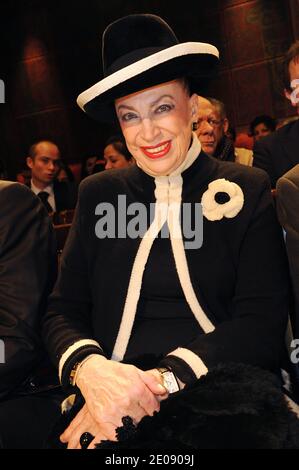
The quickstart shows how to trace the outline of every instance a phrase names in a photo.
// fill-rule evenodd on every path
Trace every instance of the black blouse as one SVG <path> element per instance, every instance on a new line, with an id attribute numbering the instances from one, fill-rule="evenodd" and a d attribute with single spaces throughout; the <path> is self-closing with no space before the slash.
<path id="1" fill-rule="evenodd" d="M 194 316 L 186 300 L 180 284 L 171 247 L 170 239 L 158 237 L 154 242 L 145 269 L 137 312 L 132 333 L 126 355 L 126 359 L 144 354 L 164 355 L 175 349 L 179 346 L 186 345 L 200 334 L 201 329 Z"/>

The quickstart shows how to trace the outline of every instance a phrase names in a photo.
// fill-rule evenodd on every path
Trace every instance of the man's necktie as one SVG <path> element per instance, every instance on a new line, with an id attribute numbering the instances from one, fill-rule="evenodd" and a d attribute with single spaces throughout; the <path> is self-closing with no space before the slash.
<path id="1" fill-rule="evenodd" d="M 38 196 L 44 205 L 48 213 L 49 213 L 53 212 L 53 208 L 51 206 L 48 201 L 49 193 L 45 191 L 42 191 L 38 193 Z"/>

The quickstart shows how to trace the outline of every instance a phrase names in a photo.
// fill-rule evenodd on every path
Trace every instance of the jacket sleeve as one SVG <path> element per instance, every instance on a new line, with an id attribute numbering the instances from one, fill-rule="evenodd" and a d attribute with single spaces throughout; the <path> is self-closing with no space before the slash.
<path id="1" fill-rule="evenodd" d="M 268 175 L 270 179 L 271 183 L 271 188 L 275 188 L 277 179 L 274 169 L 273 164 L 273 157 L 267 145 L 262 140 L 255 143 L 253 150 L 253 166 L 261 169 L 265 171 Z"/>
<path id="2" fill-rule="evenodd" d="M 297 183 L 286 177 L 282 177 L 278 180 L 277 187 L 277 209 L 278 215 L 281 225 L 285 228 L 286 234 L 286 244 L 294 296 L 295 304 L 295 315 L 292 322 L 294 327 L 294 333 L 296 338 L 298 338 L 299 332 L 299 222 L 298 218 L 299 198 L 299 188 Z M 298 174 L 299 166 L 296 170 Z"/>
<path id="3" fill-rule="evenodd" d="M 43 322 L 43 335 L 46 346 L 53 363 L 58 367 L 60 381 L 64 387 L 68 389 L 70 373 L 74 365 L 88 355 L 93 353 L 102 354 L 101 347 L 93 338 L 92 326 L 90 322 L 91 298 L 86 248 L 82 239 L 81 221 L 84 211 L 83 207 L 84 193 L 81 185 L 79 198 L 72 225 L 62 256 L 59 275 L 52 294 L 49 299 L 47 313 Z"/>
<path id="4" fill-rule="evenodd" d="M 0 331 L 2 359 L 0 366 L 0 398 L 2 398 L 20 384 L 44 356 L 40 332 L 40 321 L 46 306 L 46 299 L 53 284 L 55 274 L 55 247 L 52 228 L 49 217 L 37 197 L 25 186 L 15 183 L 1 188 L 0 195 L 1 216 L 0 221 Z"/>
<path id="5" fill-rule="evenodd" d="M 174 351 L 162 361 L 162 365 L 171 367 L 183 381 L 188 382 L 204 374 L 211 368 L 221 363 L 236 362 L 249 364 L 270 370 L 277 371 L 281 365 L 285 350 L 284 342 L 289 304 L 288 291 L 289 293 L 288 270 L 282 231 L 277 221 L 268 183 L 267 178 L 264 178 L 264 185 L 257 198 L 258 202 L 252 214 L 239 250 L 236 281 L 231 318 L 217 325 L 213 332 L 197 337 L 192 343 Z"/>

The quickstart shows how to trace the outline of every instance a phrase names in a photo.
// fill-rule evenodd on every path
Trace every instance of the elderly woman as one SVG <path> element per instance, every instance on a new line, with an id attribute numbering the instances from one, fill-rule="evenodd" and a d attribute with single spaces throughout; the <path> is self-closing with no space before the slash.
<path id="1" fill-rule="evenodd" d="M 203 153 L 191 126 L 197 115 L 197 95 L 193 94 L 190 84 L 207 80 L 218 60 L 218 50 L 210 44 L 188 42 L 180 44 L 173 32 L 163 20 L 153 15 L 130 15 L 111 24 L 103 35 L 103 54 L 104 78 L 79 96 L 78 103 L 85 112 L 99 120 L 117 118 L 129 150 L 138 164 L 128 168 L 93 175 L 82 182 L 75 219 L 64 251 L 60 275 L 51 299 L 44 325 L 44 337 L 53 360 L 57 364 L 62 385 L 72 393 L 80 388 L 84 404 L 59 439 L 70 448 L 91 447 L 105 440 L 115 441 L 121 424 L 136 426 L 145 416 L 159 415 L 171 396 L 181 396 L 195 385 L 205 383 L 219 364 L 242 363 L 245 367 L 256 366 L 278 373 L 284 353 L 284 338 L 288 305 L 288 292 L 286 262 L 281 232 L 276 220 L 267 177 L 264 172 L 212 159 Z M 203 226 L 203 243 L 191 241 L 190 228 L 195 223 L 194 240 Z M 257 367 L 254 373 L 258 382 L 260 371 Z M 242 379 L 239 370 L 236 381 Z"/>

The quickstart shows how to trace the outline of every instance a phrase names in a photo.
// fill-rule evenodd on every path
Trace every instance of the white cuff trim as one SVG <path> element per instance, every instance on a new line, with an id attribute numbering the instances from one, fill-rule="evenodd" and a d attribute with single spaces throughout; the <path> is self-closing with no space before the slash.
<path id="1" fill-rule="evenodd" d="M 91 346 L 89 345 L 97 346 L 102 352 L 102 349 L 100 345 L 95 341 L 91 339 L 88 339 L 84 340 L 80 340 L 76 342 L 67 349 L 63 354 L 59 362 L 59 378 L 61 383 L 61 381 L 62 371 L 65 363 L 72 354 L 78 349 L 84 346 Z"/>
<path id="2" fill-rule="evenodd" d="M 179 348 L 168 354 L 168 355 L 175 356 L 185 361 L 188 365 L 193 371 L 197 378 L 197 379 L 201 377 L 202 375 L 206 375 L 208 371 L 207 367 L 205 365 L 201 359 L 194 353 L 190 350 L 185 348 Z"/>

